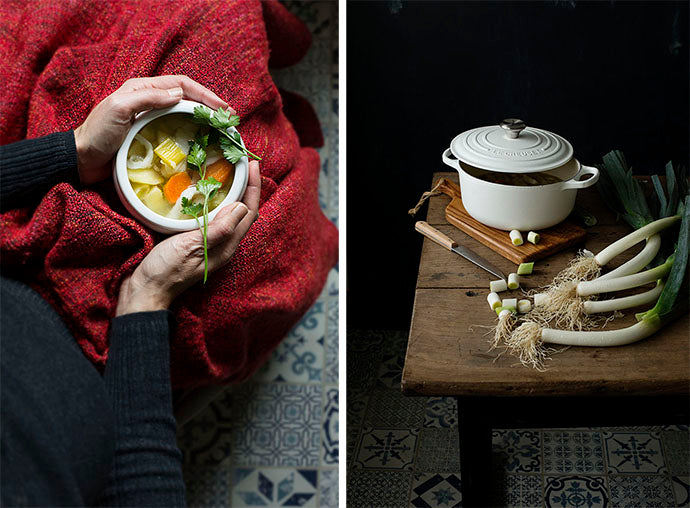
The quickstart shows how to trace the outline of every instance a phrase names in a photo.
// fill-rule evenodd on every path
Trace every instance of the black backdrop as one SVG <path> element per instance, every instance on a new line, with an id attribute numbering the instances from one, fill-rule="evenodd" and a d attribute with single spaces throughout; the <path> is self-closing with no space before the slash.
<path id="1" fill-rule="evenodd" d="M 395 0 L 383 2 L 353 1 L 347 2 L 347 328 L 408 328 L 422 238 L 413 228 L 414 220 L 405 213 L 430 186 L 432 172 L 451 169 L 440 162 L 440 155 L 455 135 L 470 128 L 497 123 L 508 117 L 522 118 L 529 125 L 556 132 L 572 142 L 577 159 L 586 164 L 598 163 L 605 152 L 621 148 L 637 173 L 662 172 L 667 160 L 688 163 L 688 2 L 586 2 L 574 1 L 514 2 L 440 2 Z"/>

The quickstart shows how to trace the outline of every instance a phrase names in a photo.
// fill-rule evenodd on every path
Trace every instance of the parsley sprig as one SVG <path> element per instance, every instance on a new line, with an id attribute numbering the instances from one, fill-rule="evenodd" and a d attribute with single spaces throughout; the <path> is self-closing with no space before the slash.
<path id="1" fill-rule="evenodd" d="M 210 126 L 212 129 L 206 134 L 199 133 L 191 143 L 187 161 L 189 165 L 198 170 L 201 178 L 196 185 L 196 189 L 203 197 L 203 203 L 196 202 L 192 203 L 184 196 L 181 201 L 182 213 L 194 217 L 201 231 L 204 244 L 204 283 L 206 282 L 208 273 L 208 250 L 207 243 L 208 209 L 209 202 L 223 185 L 213 177 L 206 178 L 206 148 L 211 144 L 218 143 L 223 151 L 223 156 L 232 164 L 236 164 L 244 155 L 260 161 L 260 158 L 242 146 L 240 134 L 236 131 L 232 134 L 227 133 L 227 129 L 239 125 L 240 120 L 238 115 L 230 115 L 229 111 L 222 108 L 214 111 L 205 106 L 196 106 L 194 110 L 194 118 L 197 123 Z M 198 220 L 203 216 L 203 224 Z"/>
<path id="2" fill-rule="evenodd" d="M 196 106 L 194 109 L 194 117 L 197 123 L 210 126 L 223 136 L 219 138 L 219 143 L 223 151 L 224 156 L 231 164 L 236 164 L 242 156 L 246 156 L 258 160 L 262 159 L 250 151 L 242 145 L 239 133 L 235 132 L 232 134 L 227 133 L 227 128 L 239 126 L 240 120 L 239 115 L 230 115 L 229 111 L 222 108 L 222 107 L 215 111 L 205 106 Z"/>

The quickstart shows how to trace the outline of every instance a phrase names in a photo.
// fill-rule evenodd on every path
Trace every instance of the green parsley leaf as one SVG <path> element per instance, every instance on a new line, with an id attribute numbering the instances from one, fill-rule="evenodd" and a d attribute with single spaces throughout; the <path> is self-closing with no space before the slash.
<path id="1" fill-rule="evenodd" d="M 196 141 L 191 144 L 189 155 L 188 153 L 187 159 L 188 163 L 197 167 L 200 171 L 206 159 L 206 152 L 202 146 Z"/>
<path id="2" fill-rule="evenodd" d="M 210 124 L 211 119 L 212 115 L 212 110 L 205 106 L 196 106 L 194 109 L 194 118 L 198 123 L 205 124 Z"/>
<path id="3" fill-rule="evenodd" d="M 235 115 L 231 116 L 229 110 L 226 110 L 221 107 L 213 113 L 213 117 L 209 121 L 210 125 L 218 129 L 225 129 L 239 125 L 239 116 Z"/>
<path id="4" fill-rule="evenodd" d="M 183 214 L 189 215 L 196 218 L 203 212 L 203 205 L 200 203 L 192 203 L 184 196 L 181 201 L 182 208 L 181 210 Z"/>
<path id="5" fill-rule="evenodd" d="M 204 148 L 206 148 L 209 144 L 209 134 L 202 135 L 201 133 L 198 133 L 194 141 L 197 144 Z"/>
<path id="6" fill-rule="evenodd" d="M 223 151 L 224 156 L 230 163 L 235 164 L 240 160 L 240 158 L 246 155 L 245 152 L 229 139 L 225 137 L 221 137 L 219 141 L 219 145 Z"/>
<path id="7" fill-rule="evenodd" d="M 211 199 L 215 194 L 222 186 L 221 182 L 220 182 L 213 177 L 209 177 L 209 178 L 198 181 L 196 185 L 197 190 L 207 199 Z"/>

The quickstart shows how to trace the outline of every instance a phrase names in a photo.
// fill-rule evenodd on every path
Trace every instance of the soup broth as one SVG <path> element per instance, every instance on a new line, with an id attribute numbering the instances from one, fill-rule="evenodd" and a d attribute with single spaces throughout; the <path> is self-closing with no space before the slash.
<path id="1" fill-rule="evenodd" d="M 192 141 L 199 135 L 209 134 L 209 128 L 195 123 L 190 115 L 182 114 L 167 115 L 156 119 L 145 126 L 137 133 L 128 150 L 127 159 L 128 178 L 138 198 L 150 209 L 160 215 L 175 219 L 190 219 L 191 217 L 182 213 L 181 201 L 184 196 L 192 203 L 203 203 L 203 197 L 194 187 L 200 178 L 199 172 L 195 166 L 188 166 L 187 157 Z M 209 202 L 209 212 L 217 207 L 227 195 L 233 181 L 235 169 L 233 165 L 224 158 L 222 151 L 217 143 L 210 143 L 206 149 L 206 177 L 214 176 L 223 185 Z"/>
<path id="2" fill-rule="evenodd" d="M 498 184 L 516 186 L 539 186 L 562 182 L 562 179 L 551 174 L 542 172 L 518 174 L 491 172 L 484 172 L 475 176 L 479 179 Z"/>

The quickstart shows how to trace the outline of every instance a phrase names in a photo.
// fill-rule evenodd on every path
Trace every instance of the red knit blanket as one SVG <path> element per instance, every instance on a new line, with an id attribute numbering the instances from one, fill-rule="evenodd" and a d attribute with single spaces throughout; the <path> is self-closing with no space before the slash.
<path id="1" fill-rule="evenodd" d="M 254 224 L 228 265 L 178 298 L 172 307 L 177 319 L 172 345 L 172 374 L 174 387 L 190 387 L 210 382 L 244 380 L 256 370 L 317 297 L 337 256 L 337 231 L 320 210 L 316 191 L 320 162 L 314 149 L 301 147 L 297 133 L 283 111 L 281 97 L 268 72 L 269 66 L 291 65 L 302 57 L 311 42 L 305 26 L 274 0 L 88 1 L 81 2 L 4 0 L 0 6 L 0 112 L 0 144 L 77 127 L 94 106 L 129 78 L 183 73 L 211 89 L 230 104 L 242 118 L 241 133 L 248 147 L 263 158 L 260 220 Z M 128 216 L 108 182 L 92 189 L 76 189 L 65 183 L 53 187 L 35 209 L 14 210 L 1 215 L 0 249 L 3 271 L 27 282 L 54 306 L 78 341 L 87 357 L 101 368 L 107 359 L 109 325 L 115 309 L 122 277 L 130 273 L 160 238 Z M 299 132 L 302 139 L 319 139 L 319 134 Z"/>

